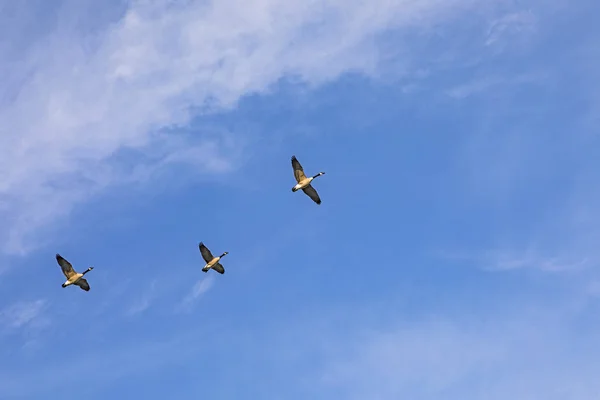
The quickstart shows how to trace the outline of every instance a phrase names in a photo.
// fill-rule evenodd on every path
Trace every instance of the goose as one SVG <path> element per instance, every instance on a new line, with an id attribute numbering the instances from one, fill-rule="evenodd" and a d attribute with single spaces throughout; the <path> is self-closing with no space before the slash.
<path id="1" fill-rule="evenodd" d="M 292 156 L 291 160 L 295 178 L 297 183 L 292 189 L 292 193 L 302 189 L 304 193 L 310 197 L 315 203 L 319 205 L 321 204 L 321 200 L 317 192 L 311 184 L 314 179 L 320 176 L 325 174 L 325 172 L 321 172 L 311 177 L 307 177 L 305 176 L 303 168 L 295 156 Z"/>
<path id="2" fill-rule="evenodd" d="M 225 271 L 223 265 L 218 262 L 223 257 L 229 253 L 226 251 L 218 257 L 214 257 L 208 248 L 200 241 L 199 247 L 201 254 L 203 258 L 207 264 L 201 270 L 206 273 L 209 269 L 213 269 L 220 274 L 224 274 Z"/>
<path id="3" fill-rule="evenodd" d="M 90 287 L 86 279 L 83 278 L 84 275 L 95 268 L 91 266 L 86 270 L 82 273 L 77 273 L 73 268 L 70 262 L 68 261 L 59 254 L 56 254 L 56 259 L 62 270 L 67 279 L 67 281 L 61 285 L 64 288 L 71 285 L 76 285 L 80 287 L 83 291 L 89 291 Z"/>

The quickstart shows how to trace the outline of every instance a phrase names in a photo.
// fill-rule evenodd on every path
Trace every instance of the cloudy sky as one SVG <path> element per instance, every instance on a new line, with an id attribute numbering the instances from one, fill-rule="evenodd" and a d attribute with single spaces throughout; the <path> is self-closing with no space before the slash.
<path id="1" fill-rule="evenodd" d="M 600 395 L 600 134 L 600 3 L 594 0 L 371 0 L 137 0 L 0 0 L 0 399 L 142 399 L 389 400 L 590 400 Z M 308 174 L 327 172 L 314 183 L 323 201 L 319 207 L 301 192 L 294 194 L 290 156 L 296 155 Z M 65 279 L 54 259 L 55 252 L 65 256 L 80 271 L 95 266 L 87 276 L 92 291 L 59 287 Z M 198 241 L 204 241 L 215 253 L 230 252 L 223 262 L 226 274 L 203 273 Z"/>

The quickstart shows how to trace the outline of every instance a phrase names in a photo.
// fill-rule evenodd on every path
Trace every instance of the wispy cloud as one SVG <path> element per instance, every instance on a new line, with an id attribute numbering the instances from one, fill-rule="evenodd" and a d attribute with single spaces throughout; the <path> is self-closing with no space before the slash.
<path id="1" fill-rule="evenodd" d="M 577 257 L 569 259 L 562 256 L 558 257 L 552 257 L 546 252 L 535 251 L 531 249 L 524 252 L 509 250 L 500 251 L 474 252 L 470 253 L 462 252 L 440 252 L 439 255 L 444 258 L 450 260 L 462 261 L 468 264 L 487 271 L 505 271 L 521 269 L 535 269 L 547 272 L 579 272 L 593 265 L 588 258 Z"/>
<path id="2" fill-rule="evenodd" d="M 600 387 L 595 377 L 600 370 L 600 365 L 596 360 L 599 351 L 583 351 L 585 347 L 594 343 L 587 335 L 578 336 L 568 326 L 568 320 L 549 318 L 538 314 L 477 323 L 434 319 L 378 331 L 364 332 L 347 342 L 337 340 L 337 355 L 326 364 L 322 382 L 327 389 L 335 388 L 346 399 L 390 399 L 402 396 L 421 399 L 492 399 L 521 398 L 541 399 L 552 398 L 559 392 L 564 398 L 581 399 L 593 397 Z M 570 347 L 574 336 L 584 341 L 586 345 Z"/>
<path id="3" fill-rule="evenodd" d="M 236 379 L 239 389 L 269 388 L 265 398 L 366 399 L 393 399 L 403 396 L 424 400 L 444 398 L 454 400 L 524 398 L 547 399 L 559 393 L 568 398 L 591 398 L 600 388 L 597 378 L 600 367 L 595 342 L 600 326 L 592 321 L 587 324 L 585 332 L 579 331 L 582 310 L 568 306 L 518 307 L 514 313 L 496 311 L 458 316 L 449 313 L 407 318 L 392 311 L 365 305 L 333 311 L 330 307 L 321 307 L 313 312 L 241 328 L 206 326 L 206 332 L 195 330 L 173 333 L 162 340 L 134 341 L 111 345 L 110 349 L 86 349 L 79 355 L 24 368 L 1 371 L 0 396 L 30 395 L 52 391 L 60 385 L 58 377 L 94 369 L 83 391 L 93 391 L 119 379 L 145 376 L 175 363 L 200 361 L 199 367 L 214 356 L 213 364 L 226 369 L 234 376 L 243 375 L 247 379 Z M 205 393 L 218 393 L 223 380 L 201 382 Z M 216 329 L 219 333 L 209 341 L 197 340 Z M 272 378 L 268 380 L 255 379 L 266 374 Z M 175 351 L 184 347 L 186 352 Z M 22 384 L 35 381 L 35 385 Z"/>
<path id="4" fill-rule="evenodd" d="M 86 384 L 74 398 L 81 396 L 81 392 L 94 393 L 94 390 L 120 378 L 134 376 L 163 368 L 175 362 L 194 357 L 203 348 L 201 343 L 194 344 L 194 338 L 198 338 L 199 332 L 182 332 L 164 340 L 152 340 L 138 341 L 101 350 L 92 350 L 80 349 L 77 357 L 60 358 L 41 365 L 29 366 L 25 369 L 17 369 L 3 370 L 0 379 L 0 395 L 4 398 L 11 398 L 15 396 L 28 396 L 46 393 L 62 387 L 60 377 L 67 375 L 74 376 L 89 371 L 95 371 L 86 378 Z M 181 348 L 182 344 L 186 344 L 186 351 L 182 353 L 174 349 Z M 26 384 L 26 382 L 35 382 L 35 384 Z"/>
<path id="5" fill-rule="evenodd" d="M 321 2 L 240 1 L 184 2 L 155 0 L 132 2 L 120 20 L 89 33 L 72 27 L 57 30 L 39 40 L 35 46 L 27 46 L 18 63 L 4 63 L 4 70 L 19 68 L 29 71 L 12 97 L 0 108 L 0 148 L 9 149 L 0 160 L 0 217 L 5 221 L 0 236 L 6 252 L 23 253 L 33 248 L 32 235 L 93 195 L 115 184 L 149 178 L 157 164 L 168 165 L 174 162 L 192 163 L 202 170 L 216 173 L 230 170 L 237 162 L 218 150 L 223 137 L 206 138 L 202 133 L 182 132 L 195 114 L 230 109 L 245 94 L 268 91 L 281 77 L 294 75 L 314 86 L 333 79 L 348 71 L 376 72 L 380 56 L 376 43 L 377 36 L 389 30 L 402 32 L 449 21 L 464 14 L 466 9 L 478 6 L 471 0 L 376 1 L 372 2 L 332 0 Z"/>
<path id="6" fill-rule="evenodd" d="M 531 255 L 526 255 L 522 257 L 513 258 L 509 255 L 505 255 L 503 256 L 499 256 L 496 260 L 492 261 L 491 260 L 484 264 L 484 269 L 499 271 L 523 268 L 533 268 L 548 272 L 554 272 L 575 271 L 580 270 L 588 265 L 588 259 L 583 259 L 576 261 L 570 261 L 553 258 L 536 257 Z"/>
<path id="7" fill-rule="evenodd" d="M 28 328 L 38 329 L 48 325 L 49 321 L 43 314 L 47 304 L 46 300 L 41 299 L 33 301 L 22 301 L 7 306 L 0 311 L 0 326 L 6 331 L 11 331 Z"/>
<path id="8" fill-rule="evenodd" d="M 197 281 L 190 292 L 181 302 L 178 307 L 178 311 L 189 311 L 194 304 L 200 297 L 211 289 L 215 282 L 215 278 L 211 275 L 209 275 Z"/>
<path id="9" fill-rule="evenodd" d="M 156 294 L 156 287 L 158 281 L 154 280 L 139 298 L 134 302 L 130 306 L 125 313 L 127 316 L 131 316 L 139 314 L 143 312 L 149 308 L 155 298 Z"/>
<path id="10" fill-rule="evenodd" d="M 489 91 L 494 90 L 500 87 L 504 90 L 506 90 L 507 86 L 516 87 L 520 87 L 525 84 L 542 84 L 547 77 L 542 73 L 536 74 L 527 74 L 516 76 L 506 77 L 508 76 L 499 76 L 487 75 L 478 79 L 474 79 L 451 88 L 446 91 L 449 96 L 456 99 L 462 99 L 479 94 L 489 94 Z"/>
<path id="11" fill-rule="evenodd" d="M 537 23 L 537 19 L 534 13 L 530 9 L 521 11 L 509 13 L 495 20 L 491 23 L 487 33 L 487 37 L 485 41 L 486 46 L 494 46 L 499 47 L 501 42 L 503 47 L 509 43 L 514 47 L 514 38 L 516 37 L 521 40 L 529 40 L 534 32 L 535 33 Z"/>

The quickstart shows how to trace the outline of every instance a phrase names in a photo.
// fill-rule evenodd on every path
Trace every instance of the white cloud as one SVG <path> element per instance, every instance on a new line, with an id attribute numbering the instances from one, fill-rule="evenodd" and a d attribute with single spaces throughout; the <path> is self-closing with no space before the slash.
<path id="1" fill-rule="evenodd" d="M 348 71 L 375 73 L 379 57 L 376 38 L 388 29 L 416 29 L 447 21 L 479 3 L 469 0 L 377 0 L 370 2 L 355 0 L 295 1 L 256 0 L 188 1 L 149 0 L 132 2 L 122 19 L 116 23 L 94 31 L 94 36 L 63 26 L 31 47 L 25 57 L 10 66 L 33 72 L 20 87 L 16 96 L 0 108 L 0 148 L 6 149 L 0 159 L 0 217 L 4 223 L 0 236 L 6 252 L 23 253 L 43 243 L 30 240 L 41 236 L 40 230 L 68 213 L 73 207 L 110 186 L 148 178 L 157 164 L 193 161 L 201 170 L 219 172 L 232 169 L 237 161 L 218 151 L 223 139 L 219 136 L 204 140 L 202 134 L 183 137 L 175 132 L 186 127 L 193 114 L 231 108 L 243 95 L 266 91 L 282 77 L 294 74 L 314 86 L 333 79 Z M 399 41 L 398 46 L 411 47 Z"/>

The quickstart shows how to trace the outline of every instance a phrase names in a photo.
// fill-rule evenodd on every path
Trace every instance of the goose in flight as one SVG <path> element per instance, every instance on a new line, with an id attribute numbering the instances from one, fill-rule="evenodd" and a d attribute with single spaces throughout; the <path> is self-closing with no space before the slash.
<path id="1" fill-rule="evenodd" d="M 317 192 L 311 184 L 311 183 L 315 178 L 325 174 L 325 172 L 320 172 L 315 175 L 310 177 L 306 177 L 303 168 L 295 156 L 292 156 L 291 160 L 295 178 L 297 183 L 292 189 L 292 193 L 302 189 L 304 193 L 310 197 L 316 204 L 321 204 L 321 200 Z"/>
<path id="2" fill-rule="evenodd" d="M 224 274 L 225 271 L 223 265 L 219 263 L 221 258 L 228 254 L 228 252 L 225 252 L 218 257 L 214 257 L 208 248 L 200 241 L 199 247 L 201 254 L 206 263 L 206 264 L 202 269 L 203 272 L 208 272 L 209 269 L 213 269 L 220 274 Z"/>
<path id="3" fill-rule="evenodd" d="M 67 278 L 66 282 L 62 284 L 63 289 L 64 288 L 71 285 L 76 285 L 80 287 L 83 291 L 89 291 L 90 287 L 86 279 L 83 278 L 84 275 L 95 268 L 90 266 L 90 267 L 82 273 L 77 273 L 73 268 L 70 262 L 68 261 L 59 254 L 56 254 L 56 259 L 61 268 L 63 273 Z"/>

